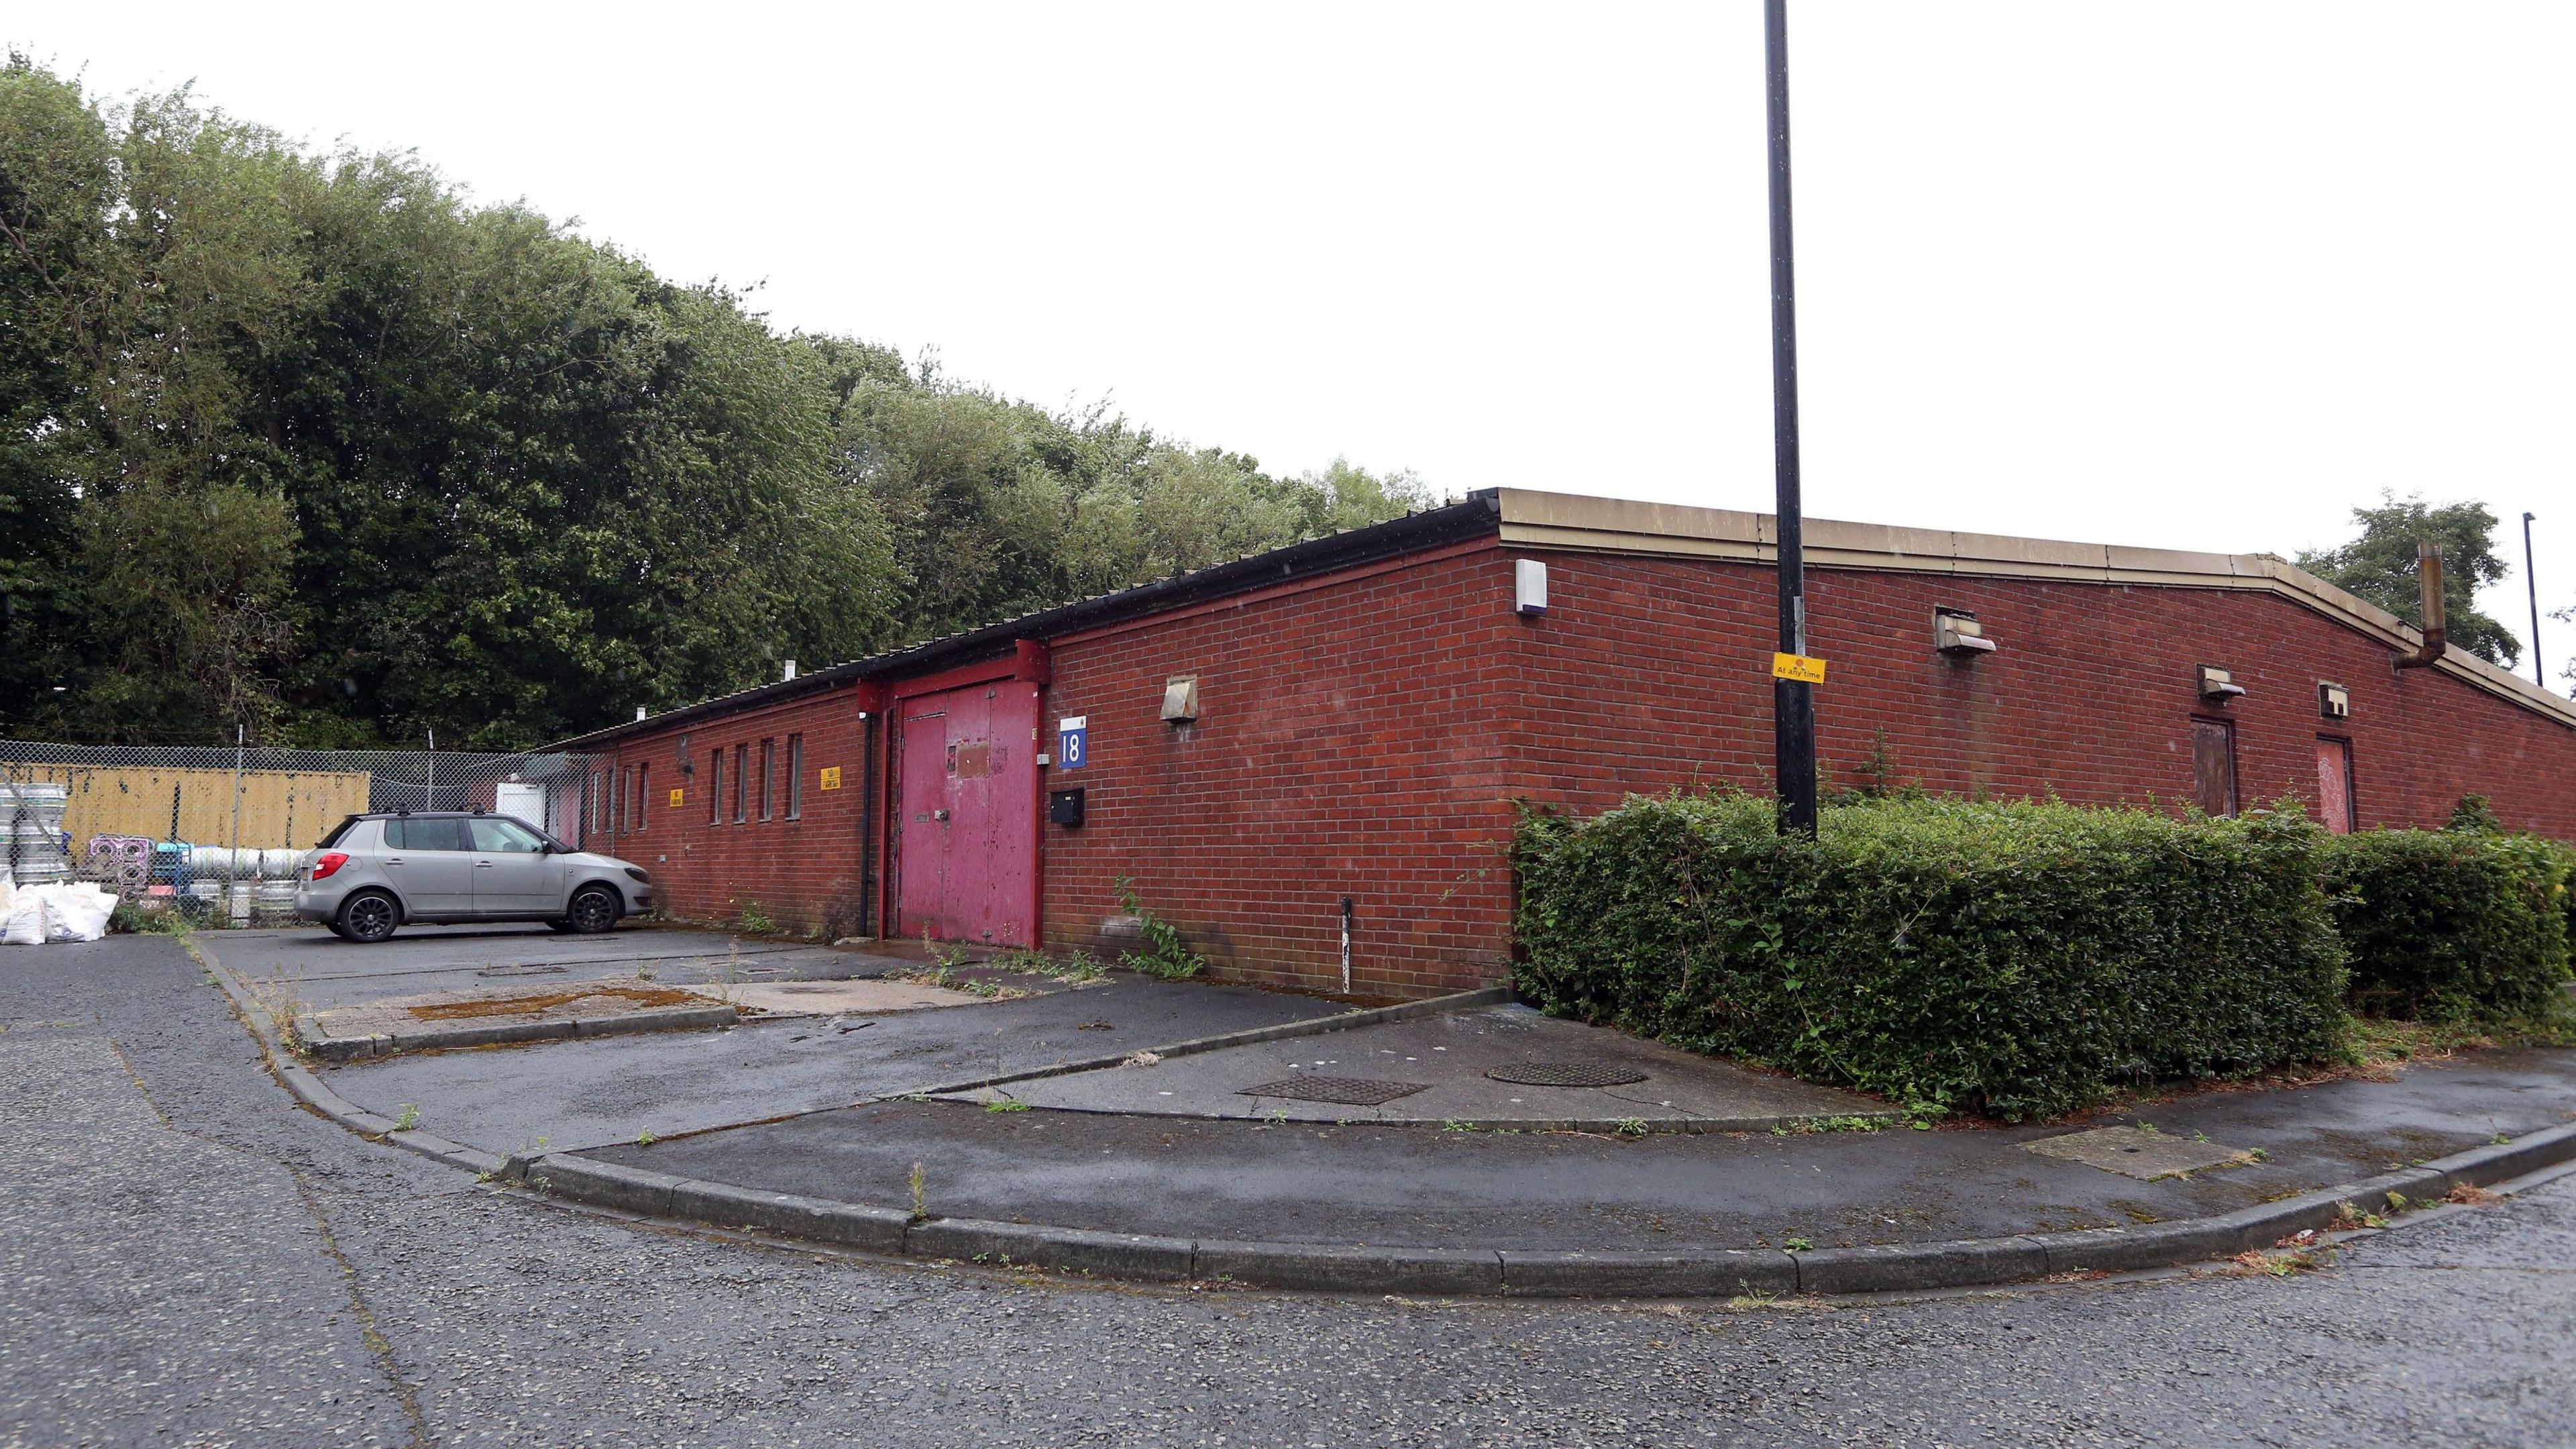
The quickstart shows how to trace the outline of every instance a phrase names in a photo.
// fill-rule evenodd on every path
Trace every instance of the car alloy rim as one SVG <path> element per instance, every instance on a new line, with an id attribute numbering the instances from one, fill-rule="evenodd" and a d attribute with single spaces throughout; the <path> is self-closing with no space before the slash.
<path id="1" fill-rule="evenodd" d="M 580 923 L 586 926 L 595 926 L 605 923 L 609 915 L 609 907 L 605 897 L 600 892 L 584 892 L 576 901 L 576 916 Z"/>
<path id="2" fill-rule="evenodd" d="M 376 897 L 366 897 L 353 904 L 350 915 L 350 925 L 355 932 L 362 935 L 376 935 L 390 925 L 390 910 L 386 903 Z"/>

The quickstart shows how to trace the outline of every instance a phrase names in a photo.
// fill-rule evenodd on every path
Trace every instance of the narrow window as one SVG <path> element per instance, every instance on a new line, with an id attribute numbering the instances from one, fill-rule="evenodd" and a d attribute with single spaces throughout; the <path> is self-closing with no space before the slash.
<path id="1" fill-rule="evenodd" d="M 787 741 L 787 784 L 786 819 L 801 820 L 801 807 L 803 768 L 802 734 L 790 734 Z"/>
<path id="2" fill-rule="evenodd" d="M 641 762 L 636 767 L 636 796 L 632 819 L 633 830 L 642 834 L 650 817 L 649 772 L 649 762 Z"/>
<path id="3" fill-rule="evenodd" d="M 710 802 L 710 825 L 722 824 L 723 778 L 724 750 L 720 747 L 710 750 L 710 765 L 708 790 Z"/>
<path id="4" fill-rule="evenodd" d="M 734 761 L 734 790 L 733 821 L 738 824 L 747 821 L 749 746 L 746 742 L 735 746 Z"/>
<path id="5" fill-rule="evenodd" d="M 760 742 L 758 802 L 760 819 L 765 822 L 773 819 L 773 781 L 775 766 L 775 738 L 765 738 Z"/>
<path id="6" fill-rule="evenodd" d="M 620 766 L 617 771 L 615 792 L 610 801 L 610 830 L 612 838 L 623 833 L 628 774 L 626 767 Z"/>

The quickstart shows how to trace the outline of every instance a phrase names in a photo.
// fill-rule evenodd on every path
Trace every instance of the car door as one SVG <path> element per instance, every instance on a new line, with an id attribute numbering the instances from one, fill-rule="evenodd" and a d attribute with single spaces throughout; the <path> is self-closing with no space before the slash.
<path id="1" fill-rule="evenodd" d="M 385 874 L 404 903 L 407 913 L 414 918 L 458 919 L 473 913 L 473 861 L 463 819 L 451 817 L 397 817 L 385 823 L 386 853 L 383 860 Z"/>
<path id="2" fill-rule="evenodd" d="M 474 914 L 486 917 L 551 917 L 564 911 L 562 858 L 545 849 L 545 839 L 514 819 L 486 815 L 468 821 L 473 852 Z"/>

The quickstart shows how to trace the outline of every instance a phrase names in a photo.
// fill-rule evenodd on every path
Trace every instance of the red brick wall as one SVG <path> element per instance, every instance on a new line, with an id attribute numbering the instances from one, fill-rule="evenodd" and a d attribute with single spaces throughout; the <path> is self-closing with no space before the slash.
<path id="1" fill-rule="evenodd" d="M 1810 651 L 1830 661 L 1829 681 L 1817 691 L 1820 754 L 1839 783 L 1854 783 L 1882 728 L 1898 774 L 1941 792 L 2025 795 L 2050 791 L 2076 802 L 2182 805 L 2193 797 L 2190 721 L 2196 714 L 2235 720 L 2240 796 L 2248 805 L 2293 792 L 2315 808 L 2317 736 L 2350 738 L 2361 826 L 2441 824 L 2463 793 L 2487 793 L 2508 825 L 2576 839 L 2576 731 L 2433 670 L 2392 670 L 2388 648 L 2274 594 L 2235 590 L 2124 586 L 1823 569 L 1809 574 Z M 1718 779 L 1766 791 L 1773 767 L 1767 671 L 1776 614 L 1774 577 L 1767 568 L 1723 562 L 1575 554 L 1525 554 L 1549 561 L 1551 612 L 1525 628 L 1510 769 L 1534 798 L 1592 811 L 1625 793 Z M 1957 662 L 1931 647 L 1935 606 L 1974 611 L 1999 650 Z M 2202 707 L 2194 683 L 2198 664 L 2229 669 L 2248 694 L 2223 709 Z M 2315 687 L 2323 679 L 2349 687 L 2350 720 L 2320 720 Z"/>
<path id="2" fill-rule="evenodd" d="M 1370 996 L 1420 996 L 1494 980 L 1508 962 L 1509 877 L 1501 846 L 1512 826 L 1495 709 L 1508 695 L 1514 620 L 1510 558 L 1483 545 L 1340 576 L 1345 581 L 1244 598 L 1055 642 L 1043 723 L 1050 740 L 1061 716 L 1089 718 L 1089 764 L 1049 774 L 1048 788 L 1084 787 L 1088 821 L 1080 828 L 1044 827 L 1045 930 L 1051 944 L 1115 951 L 1099 935 L 1103 919 L 1117 913 L 1114 880 L 1131 876 L 1146 908 L 1174 922 L 1233 979 L 1339 986 L 1339 898 L 1355 897 L 1354 992 Z M 1204 712 L 1193 726 L 1171 726 L 1158 718 L 1167 677 L 1196 674 Z"/>
<path id="3" fill-rule="evenodd" d="M 1481 543 L 1058 639 L 1040 709 L 1044 748 L 1062 715 L 1088 716 L 1090 763 L 1042 782 L 1087 790 L 1084 827 L 1040 827 L 1045 939 L 1114 954 L 1101 932 L 1120 875 L 1232 978 L 1325 987 L 1338 984 L 1339 897 L 1356 898 L 1354 991 L 1371 996 L 1419 996 L 1494 980 L 1510 956 L 1508 839 L 1515 797 L 1594 811 L 1630 792 L 1723 782 L 1768 789 L 1773 578 L 1763 567 L 1717 561 L 1508 550 Z M 2269 593 L 1819 569 L 1810 576 L 1811 650 L 1832 662 L 1818 699 L 1821 753 L 1838 782 L 1854 782 L 1881 729 L 1897 774 L 1936 791 L 2178 806 L 2192 797 L 2191 718 L 2234 719 L 2241 798 L 2314 797 L 2317 735 L 2350 738 L 2361 825 L 2440 824 L 2462 793 L 2489 794 L 2506 823 L 2576 840 L 2576 731 L 2431 670 L 2393 671 L 2384 645 Z M 855 921 L 861 871 L 862 740 L 856 695 L 848 688 L 688 728 L 694 776 L 677 774 L 674 730 L 624 745 L 618 762 L 651 764 L 648 828 L 610 847 L 651 868 L 673 915 L 729 919 L 751 902 L 793 926 Z M 797 733 L 806 738 L 804 820 L 708 824 L 707 753 Z M 2000 646 L 1996 654 L 1956 663 L 1931 647 L 1935 605 L 1973 610 Z M 1535 620 L 1511 612 L 1514 557 L 1548 561 L 1551 611 Z M 1202 717 L 1186 728 L 1158 720 L 1165 679 L 1198 676 Z M 2195 697 L 2195 666 L 2227 667 L 2249 693 L 2221 711 Z M 2319 679 L 2350 688 L 2350 721 L 2317 718 Z M 847 787 L 819 792 L 819 769 L 838 764 Z"/>
<path id="4" fill-rule="evenodd" d="M 774 920 L 793 929 L 856 930 L 861 891 L 863 772 L 863 727 L 853 690 L 842 688 L 623 742 L 614 754 L 620 768 L 648 767 L 642 831 L 635 830 L 631 803 L 626 831 L 613 841 L 595 833 L 590 846 L 627 858 L 651 871 L 664 913 L 692 920 L 732 920 L 754 904 Z M 744 824 L 733 824 L 734 748 L 746 743 L 754 777 Z M 792 733 L 803 736 L 801 819 L 788 820 L 788 741 Z M 762 740 L 775 742 L 772 818 L 761 820 L 756 777 Z M 725 755 L 723 823 L 710 823 L 709 755 L 720 747 Z M 821 771 L 840 767 L 842 788 L 821 790 Z M 677 742 L 685 734 L 694 773 L 682 774 Z M 682 790 L 682 804 L 669 804 L 673 789 Z"/>

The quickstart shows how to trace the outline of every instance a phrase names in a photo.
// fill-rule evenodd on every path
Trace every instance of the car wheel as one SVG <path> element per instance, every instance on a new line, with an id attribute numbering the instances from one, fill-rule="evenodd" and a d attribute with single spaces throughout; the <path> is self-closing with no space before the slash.
<path id="1" fill-rule="evenodd" d="M 572 897 L 566 919 L 571 931 L 583 934 L 593 934 L 607 931 L 615 925 L 621 913 L 620 904 L 614 892 L 605 886 L 593 885 L 582 888 Z"/>
<path id="2" fill-rule="evenodd" d="M 399 923 L 399 908 L 394 899 L 386 893 L 369 890 L 352 895 L 342 906 L 334 927 L 343 938 L 358 943 L 381 942 L 392 934 Z"/>

